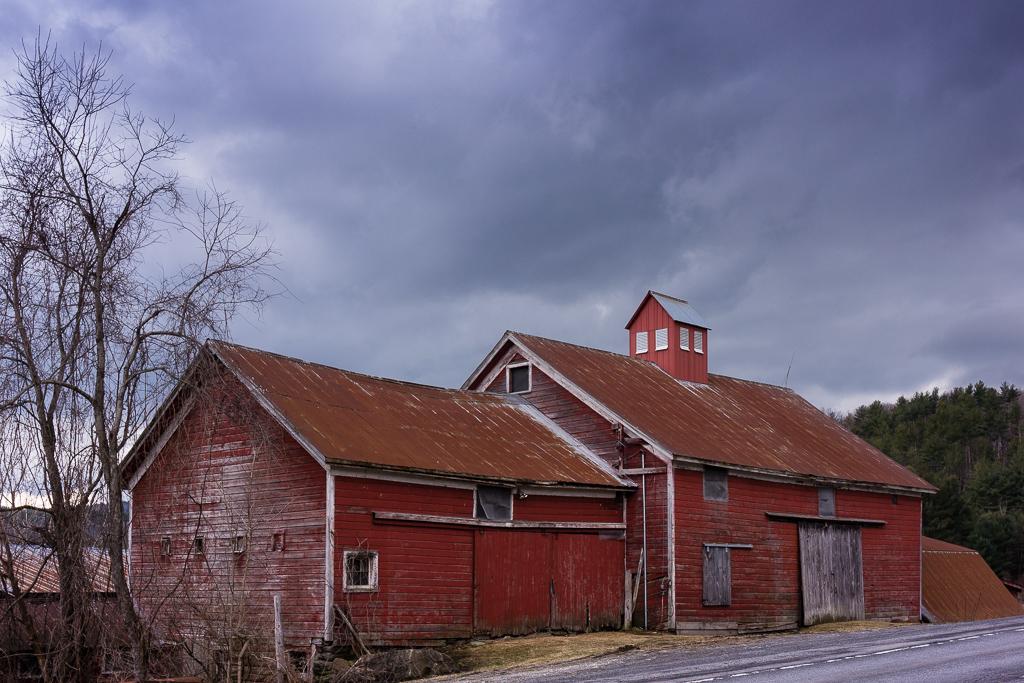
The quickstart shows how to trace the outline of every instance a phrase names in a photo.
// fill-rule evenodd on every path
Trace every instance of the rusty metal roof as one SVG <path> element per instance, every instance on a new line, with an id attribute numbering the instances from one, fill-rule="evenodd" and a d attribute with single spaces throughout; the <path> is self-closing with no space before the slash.
<path id="1" fill-rule="evenodd" d="M 679 381 L 647 360 L 514 332 L 508 338 L 517 343 L 648 440 L 676 456 L 724 465 L 848 482 L 857 482 L 931 492 L 934 487 L 844 428 L 794 392 L 781 387 L 711 374 L 707 384 Z"/>
<path id="2" fill-rule="evenodd" d="M 976 550 L 927 537 L 922 537 L 922 592 L 923 608 L 929 620 L 937 623 L 980 620 L 1023 615 L 1024 610 Z"/>
<path id="3" fill-rule="evenodd" d="M 328 463 L 370 466 L 497 480 L 626 488 L 630 485 L 615 476 L 614 471 L 520 398 L 441 388 L 369 376 L 223 342 L 209 342 L 209 347 L 300 441 L 323 456 Z"/>
<path id="4" fill-rule="evenodd" d="M 12 564 L 19 591 L 28 594 L 60 594 L 59 568 L 58 561 L 52 549 L 43 546 L 12 544 L 10 548 Z M 92 583 L 92 591 L 96 593 L 108 593 L 113 592 L 110 574 L 109 556 L 100 548 L 88 547 L 83 550 L 85 566 Z M 14 588 L 11 577 L 2 570 L 6 563 L 0 563 L 0 594 L 10 594 Z"/>

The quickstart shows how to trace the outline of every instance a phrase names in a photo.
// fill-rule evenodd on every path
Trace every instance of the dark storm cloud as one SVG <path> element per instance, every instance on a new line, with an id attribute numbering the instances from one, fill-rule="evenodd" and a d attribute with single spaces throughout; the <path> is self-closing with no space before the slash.
<path id="1" fill-rule="evenodd" d="M 130 3 L 14 6 L 0 21 L 0 33 L 9 44 L 44 25 L 65 45 L 101 40 L 116 51 L 117 67 L 136 83 L 135 101 L 151 113 L 174 116 L 192 140 L 183 168 L 196 183 L 212 177 L 244 203 L 250 216 L 268 224 L 282 257 L 282 278 L 295 296 L 273 303 L 259 320 L 239 322 L 235 333 L 243 341 L 364 371 L 457 385 L 503 330 L 510 327 L 618 350 L 626 347 L 622 325 L 649 286 L 685 296 L 712 322 L 712 366 L 721 372 L 781 383 L 792 360 L 790 384 L 820 405 L 841 407 L 931 386 L 972 380 L 1023 382 L 1021 257 L 1024 253 L 1024 9 L 1015 3 L 359 3 Z"/>

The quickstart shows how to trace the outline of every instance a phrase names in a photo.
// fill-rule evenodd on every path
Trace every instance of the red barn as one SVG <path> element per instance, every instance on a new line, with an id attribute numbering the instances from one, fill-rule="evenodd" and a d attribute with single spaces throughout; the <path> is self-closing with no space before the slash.
<path id="1" fill-rule="evenodd" d="M 921 570 L 921 496 L 934 488 L 846 430 L 788 389 L 708 373 L 710 327 L 685 301 L 651 292 L 629 322 L 629 356 L 513 332 L 506 333 L 461 388 L 452 390 L 372 377 L 229 344 L 211 342 L 123 463 L 132 494 L 131 577 L 140 605 L 168 637 L 232 649 L 240 636 L 265 636 L 274 629 L 273 596 L 281 595 L 284 647 L 295 650 L 336 637 L 338 624 L 350 621 L 368 642 L 384 645 L 423 644 L 472 636 L 617 627 L 627 623 L 682 632 L 771 630 L 840 619 L 919 619 Z"/>
<path id="2" fill-rule="evenodd" d="M 681 632 L 770 630 L 844 619 L 920 619 L 921 496 L 935 488 L 845 429 L 789 389 L 708 373 L 709 325 L 686 301 L 649 291 L 627 325 L 630 355 L 622 355 L 514 332 L 506 333 L 464 384 L 464 389 L 520 396 L 638 485 L 638 491 L 626 499 L 626 566 L 634 578 L 632 622 Z"/>
<path id="3" fill-rule="evenodd" d="M 225 343 L 211 342 L 123 464 L 132 493 L 131 578 L 137 600 L 168 638 L 230 650 L 238 638 L 274 635 L 273 597 L 281 595 L 283 636 L 288 650 L 306 650 L 314 639 L 335 640 L 337 607 L 371 645 L 423 644 L 482 635 L 520 634 L 541 629 L 578 630 L 621 626 L 624 600 L 624 498 L 635 486 L 523 398 L 432 387 L 367 376 Z"/>

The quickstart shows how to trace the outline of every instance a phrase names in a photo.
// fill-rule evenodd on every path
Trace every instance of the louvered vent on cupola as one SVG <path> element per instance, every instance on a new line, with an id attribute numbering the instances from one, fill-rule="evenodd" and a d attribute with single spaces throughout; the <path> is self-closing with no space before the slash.
<path id="1" fill-rule="evenodd" d="M 687 381 L 706 383 L 708 371 L 708 324 L 687 301 L 656 292 L 649 291 L 625 327 L 629 330 L 631 355 L 651 361 L 676 378 Z M 653 347 L 648 343 L 652 336 L 654 342 Z"/>

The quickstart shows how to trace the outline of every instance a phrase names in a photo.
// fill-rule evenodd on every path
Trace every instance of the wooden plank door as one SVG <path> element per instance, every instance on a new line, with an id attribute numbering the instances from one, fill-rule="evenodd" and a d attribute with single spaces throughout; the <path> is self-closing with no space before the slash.
<path id="1" fill-rule="evenodd" d="M 551 629 L 582 631 L 621 627 L 624 599 L 623 568 L 624 540 L 617 538 L 607 538 L 597 534 L 558 533 L 554 535 L 553 565 L 551 571 L 552 599 Z"/>
<path id="2" fill-rule="evenodd" d="M 812 522 L 801 522 L 799 528 L 800 562 L 803 605 L 803 625 L 829 622 L 864 619 L 864 601 L 861 538 L 861 530 L 859 526 Z"/>
<path id="3" fill-rule="evenodd" d="M 474 632 L 493 636 L 520 635 L 548 628 L 550 623 L 552 594 L 551 575 L 552 534 L 546 532 L 479 529 L 476 533 L 474 567 L 475 601 Z"/>

